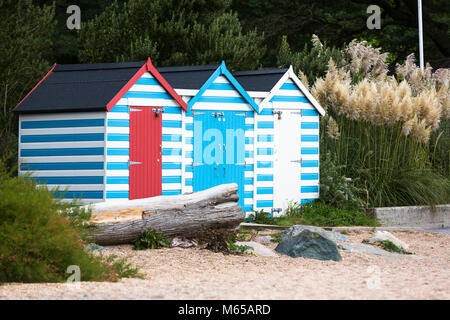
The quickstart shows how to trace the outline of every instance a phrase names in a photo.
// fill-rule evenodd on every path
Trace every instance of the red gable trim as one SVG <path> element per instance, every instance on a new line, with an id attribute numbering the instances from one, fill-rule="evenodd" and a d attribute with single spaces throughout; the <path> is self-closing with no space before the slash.
<path id="1" fill-rule="evenodd" d="M 156 69 L 152 64 L 149 57 L 148 60 L 141 68 L 114 97 L 107 105 L 107 111 L 110 111 L 117 103 L 129 90 L 142 76 L 145 72 L 149 71 L 167 91 L 180 105 L 187 112 L 187 105 L 184 101 L 167 82 L 159 73 Z"/>
<path id="2" fill-rule="evenodd" d="M 13 110 L 14 111 L 29 95 L 45 80 L 52 72 L 56 66 L 56 64 L 55 62 L 51 70 L 41 79 L 27 95 L 19 102 Z"/>
<path id="3" fill-rule="evenodd" d="M 160 74 L 157 70 L 152 64 L 152 63 L 149 57 L 147 63 L 147 65 L 148 70 L 152 73 L 152 74 L 167 91 L 180 105 L 187 113 L 187 104 L 175 91 Z"/>

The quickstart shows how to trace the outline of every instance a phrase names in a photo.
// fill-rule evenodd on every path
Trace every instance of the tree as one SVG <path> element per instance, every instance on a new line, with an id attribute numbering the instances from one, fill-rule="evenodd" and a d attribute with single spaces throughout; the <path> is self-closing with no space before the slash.
<path id="1" fill-rule="evenodd" d="M 55 28 L 54 11 L 54 6 L 45 6 L 41 7 L 33 5 L 31 0 L 0 0 L 0 40 L 1 44 L 0 49 L 0 99 L 2 106 L 0 114 L 0 157 L 8 158 L 11 163 L 17 161 L 13 156 L 17 151 L 17 127 L 12 110 L 16 105 L 48 71 L 51 65 L 46 61 L 52 42 L 48 36 Z"/>
<path id="2" fill-rule="evenodd" d="M 254 30 L 244 33 L 236 14 L 229 12 L 230 1 L 224 0 L 207 1 L 203 0 L 186 1 L 168 0 L 131 0 L 121 5 L 116 1 L 105 9 L 100 15 L 83 25 L 80 36 L 81 49 L 80 54 L 80 60 L 84 62 L 99 62 L 129 60 L 142 60 L 150 55 L 157 65 L 185 65 L 218 63 L 222 60 L 226 60 L 231 69 L 244 69 L 255 68 L 266 51 L 262 46 L 263 37 Z"/>
<path id="3" fill-rule="evenodd" d="M 265 33 L 265 44 L 280 43 L 280 35 L 287 35 L 294 51 L 301 50 L 309 40 L 312 34 L 316 34 L 331 46 L 341 47 L 343 43 L 347 43 L 354 39 L 364 40 L 391 53 L 389 58 L 390 62 L 399 63 L 411 52 L 418 53 L 418 37 L 417 0 L 348 0 L 344 1 L 318 0 L 311 2 L 296 0 L 233 0 L 232 9 L 238 12 L 245 29 L 257 28 Z M 447 0 L 430 0 L 423 3 L 424 42 L 426 58 L 435 69 L 446 65 L 450 56 L 450 44 L 449 29 L 450 19 Z M 366 21 L 369 16 L 366 12 L 368 6 L 373 4 L 378 5 L 381 9 L 381 30 L 369 30 L 366 25 Z M 275 62 L 277 49 L 272 47 L 268 54 L 267 61 Z"/>

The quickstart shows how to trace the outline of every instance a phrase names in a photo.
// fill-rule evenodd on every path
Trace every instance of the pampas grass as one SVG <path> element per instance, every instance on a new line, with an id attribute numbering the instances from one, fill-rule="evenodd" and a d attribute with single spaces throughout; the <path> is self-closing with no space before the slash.
<path id="1" fill-rule="evenodd" d="M 350 177 L 364 177 L 364 186 L 369 193 L 368 206 L 401 205 L 450 202 L 448 187 L 449 175 L 445 171 L 448 166 L 439 157 L 446 157 L 445 150 L 441 150 L 441 145 L 449 135 L 440 123 L 450 117 L 449 95 L 449 82 L 450 72 L 446 69 L 440 69 L 434 73 L 428 64 L 424 71 L 416 66 L 414 55 L 409 55 L 403 64 L 396 66 L 396 74 L 388 76 L 387 54 L 370 46 L 365 42 L 358 42 L 354 40 L 343 50 L 347 57 L 347 63 L 338 68 L 333 60 L 329 61 L 328 71 L 324 77 L 317 80 L 310 91 L 313 95 L 327 111 L 328 116 L 321 119 L 321 149 L 335 154 L 339 164 L 343 166 L 345 174 Z M 436 191 L 434 196 L 424 190 L 426 183 L 444 188 L 444 192 Z M 443 170 L 436 172 L 431 170 L 432 164 L 437 162 L 444 163 Z M 315 38 L 316 44 L 321 41 Z M 400 186 L 401 182 L 407 185 Z"/>

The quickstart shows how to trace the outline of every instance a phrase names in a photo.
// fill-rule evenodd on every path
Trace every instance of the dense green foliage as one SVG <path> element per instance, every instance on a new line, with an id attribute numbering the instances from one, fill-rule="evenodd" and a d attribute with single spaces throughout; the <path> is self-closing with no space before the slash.
<path id="1" fill-rule="evenodd" d="M 170 241 L 164 237 L 164 235 L 160 233 L 158 233 L 153 230 L 148 230 L 142 234 L 140 238 L 135 241 L 133 249 L 136 250 L 154 249 L 158 249 L 163 247 L 167 247 L 170 245 Z"/>
<path id="2" fill-rule="evenodd" d="M 36 185 L 24 177 L 13 177 L 0 164 L 0 282 L 58 282 L 65 281 L 71 275 L 66 273 L 68 266 L 75 265 L 80 268 L 82 281 L 114 281 L 125 276 L 138 276 L 138 270 L 134 268 L 124 260 L 95 254 L 85 249 L 86 243 L 83 239 L 84 233 L 80 234 L 80 229 L 86 229 L 82 224 L 90 218 L 90 213 L 79 208 L 74 210 L 69 206 L 53 199 L 53 195 L 45 189 L 36 189 Z"/>
<path id="3" fill-rule="evenodd" d="M 275 62 L 278 47 L 272 44 L 279 43 L 282 35 L 286 35 L 294 51 L 301 51 L 308 42 L 312 34 L 316 34 L 329 45 L 339 47 L 353 39 L 365 40 L 377 47 L 381 47 L 390 52 L 389 61 L 399 64 L 409 53 L 414 52 L 418 57 L 417 0 L 347 0 L 343 1 L 327 0 L 303 1 L 281 0 L 233 0 L 232 9 L 238 12 L 245 29 L 251 30 L 257 28 L 265 34 L 265 42 L 269 50 L 264 60 L 270 64 Z M 424 49 L 426 60 L 431 61 L 434 68 L 438 68 L 444 65 L 449 66 L 450 48 L 450 17 L 447 0 L 429 0 L 422 1 L 423 11 Z M 371 14 L 366 12 L 369 5 L 378 5 L 381 10 L 381 29 L 369 30 L 366 25 L 366 21 Z"/>
<path id="4" fill-rule="evenodd" d="M 264 38 L 255 31 L 243 32 L 237 15 L 228 11 L 229 1 L 218 0 L 210 1 L 199 0 L 189 1 L 167 0 L 130 0 L 122 5 L 116 2 L 106 8 L 100 15 L 83 25 L 80 34 L 81 47 L 80 60 L 84 62 L 97 62 L 123 60 L 141 60 L 151 57 L 157 65 L 186 65 L 219 63 L 225 59 L 231 69 L 251 69 L 257 67 L 260 59 L 264 55 L 264 50 L 261 45 Z"/>
<path id="5" fill-rule="evenodd" d="M 39 7 L 32 5 L 32 0 L 0 0 L 0 40 L 2 44 L 0 50 L 0 158 L 5 158 L 10 166 L 16 163 L 17 137 L 17 129 L 16 120 L 11 111 L 15 106 L 42 77 L 46 72 L 50 71 L 51 64 L 48 59 L 50 54 L 52 43 L 48 36 L 55 29 L 54 12 L 54 6 Z"/>
<path id="6" fill-rule="evenodd" d="M 365 211 L 349 207 L 341 208 L 337 208 L 320 201 L 313 201 L 312 203 L 301 205 L 297 203 L 291 203 L 287 210 L 285 216 L 278 217 L 274 217 L 269 213 L 262 211 L 257 212 L 252 216 L 254 224 L 256 223 L 289 226 L 296 225 L 332 226 L 378 226 L 379 222 L 368 217 Z"/>

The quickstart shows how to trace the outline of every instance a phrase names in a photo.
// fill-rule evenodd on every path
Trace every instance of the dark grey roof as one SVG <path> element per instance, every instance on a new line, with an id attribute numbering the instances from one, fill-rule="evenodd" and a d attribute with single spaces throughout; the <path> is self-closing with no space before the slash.
<path id="1" fill-rule="evenodd" d="M 209 78 L 217 69 L 221 65 L 204 65 L 202 66 L 194 66 L 172 67 L 165 67 L 157 68 L 158 71 L 174 89 L 190 89 L 199 90 L 205 83 Z"/>
<path id="2" fill-rule="evenodd" d="M 14 110 L 14 112 L 21 113 L 66 112 L 79 111 L 102 111 L 106 110 L 106 106 L 112 99 L 117 94 L 146 62 L 126 62 L 119 63 L 79 64 L 57 65 L 45 80 L 20 103 Z"/>
<path id="3" fill-rule="evenodd" d="M 270 91 L 281 78 L 289 69 L 262 69 L 264 70 L 248 71 L 242 71 L 234 72 L 233 75 L 246 91 Z"/>

